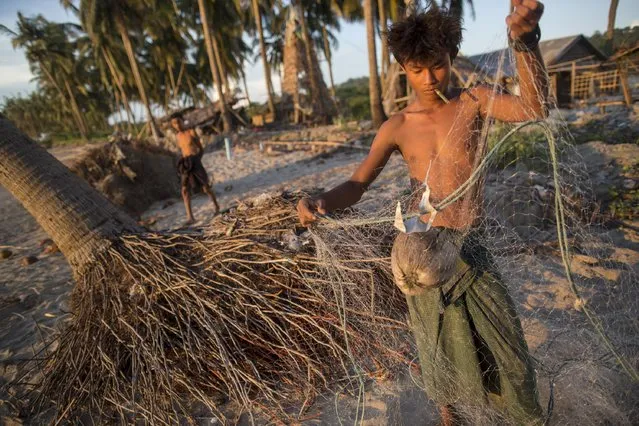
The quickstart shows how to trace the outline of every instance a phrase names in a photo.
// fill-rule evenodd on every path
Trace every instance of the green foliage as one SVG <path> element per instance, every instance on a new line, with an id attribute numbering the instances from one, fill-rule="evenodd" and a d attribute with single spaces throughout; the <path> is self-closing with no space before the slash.
<path id="1" fill-rule="evenodd" d="M 616 144 L 629 143 L 639 145 L 639 131 L 635 127 L 626 125 L 616 126 L 610 126 L 609 119 L 605 117 L 600 119 L 595 119 L 576 125 L 572 124 L 569 126 L 570 132 L 573 137 L 576 144 L 582 144 L 587 142 L 600 140 L 608 144 Z"/>
<path id="2" fill-rule="evenodd" d="M 639 215 L 639 190 L 635 189 L 636 190 L 627 191 L 611 190 L 611 195 L 613 198 L 609 206 L 609 210 L 612 217 L 619 219 L 636 219 Z"/>
<path id="3" fill-rule="evenodd" d="M 632 28 L 628 27 L 624 28 L 615 28 L 613 35 L 613 42 L 614 50 L 617 50 L 632 47 L 639 41 L 639 25 Z M 598 31 L 588 38 L 590 42 L 603 53 L 608 56 L 614 54 L 613 49 L 607 48 L 605 34 Z"/>
<path id="4" fill-rule="evenodd" d="M 367 120 L 371 118 L 370 107 L 370 102 L 368 82 L 368 77 L 361 77 L 348 80 L 342 84 L 336 85 L 336 95 L 339 101 L 342 113 L 345 118 L 351 120 Z"/>
<path id="5" fill-rule="evenodd" d="M 0 102 L 0 109 L 21 129 L 36 139 L 42 134 L 48 134 L 53 144 L 66 143 L 83 135 L 89 136 L 111 132 L 108 120 L 117 111 L 132 111 L 131 103 L 141 102 L 143 93 L 153 107 L 162 106 L 167 111 L 192 105 L 200 106 L 210 101 L 208 95 L 213 84 L 209 59 L 204 47 L 202 24 L 197 0 L 162 1 L 158 0 L 60 0 L 61 4 L 77 18 L 81 25 L 51 22 L 41 15 L 28 17 L 18 13 L 15 29 L 0 25 L 0 32 L 11 37 L 13 46 L 23 50 L 37 82 L 37 93 L 7 98 Z M 208 18 L 213 37 L 219 48 L 219 67 L 222 75 L 231 81 L 225 91 L 232 97 L 233 79 L 240 87 L 245 65 L 255 59 L 250 40 L 258 37 L 251 0 L 207 0 Z M 340 22 L 362 19 L 361 1 L 357 0 L 299 0 L 317 51 L 330 58 L 330 47 L 336 48 Z M 258 0 L 266 41 L 266 54 L 274 75 L 283 62 L 284 33 L 291 1 Z M 364 119 L 370 116 L 366 78 L 345 82 L 342 92 L 344 110 L 349 118 Z M 125 125 L 128 132 L 134 127 L 132 114 L 128 114 Z M 251 110 L 262 111 L 263 107 L 253 104 Z M 139 78 L 133 70 L 135 63 L 139 70 Z M 133 51 L 127 54 L 129 41 Z"/>
<path id="6" fill-rule="evenodd" d="M 619 219 L 634 219 L 639 217 L 639 188 L 627 189 L 623 186 L 619 186 L 614 188 L 611 188 L 610 193 L 612 200 L 609 206 L 609 210 L 612 217 Z M 639 181 L 639 163 L 632 165 L 627 165 L 622 168 L 622 175 L 624 179 L 629 179 L 635 182 Z"/>
<path id="7" fill-rule="evenodd" d="M 533 128 L 522 130 L 513 134 L 503 146 L 497 151 L 492 163 L 492 167 L 500 169 L 520 163 L 525 165 L 528 170 L 545 171 L 549 163 L 548 148 L 546 137 L 541 129 Z M 498 123 L 493 126 L 488 137 L 488 150 L 491 150 L 511 129 L 511 127 Z"/>

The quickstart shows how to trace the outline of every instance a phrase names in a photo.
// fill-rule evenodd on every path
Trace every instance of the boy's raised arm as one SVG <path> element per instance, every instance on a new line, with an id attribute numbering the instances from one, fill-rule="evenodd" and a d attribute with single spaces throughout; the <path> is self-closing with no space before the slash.
<path id="1" fill-rule="evenodd" d="M 474 91 L 480 102 L 480 111 L 482 116 L 508 122 L 515 122 L 541 119 L 547 116 L 547 108 L 548 84 L 546 71 L 538 44 L 540 34 L 538 23 L 543 13 L 544 7 L 541 2 L 534 0 L 512 0 L 513 11 L 506 19 L 510 39 L 516 61 L 520 92 L 520 97 L 506 94 L 495 94 L 492 88 L 484 86 L 477 87 Z"/>
<path id="2" fill-rule="evenodd" d="M 326 214 L 332 211 L 349 207 L 358 202 L 369 186 L 381 172 L 393 152 L 397 147 L 395 141 L 394 132 L 399 126 L 403 118 L 400 114 L 392 117 L 381 126 L 372 144 L 368 155 L 353 174 L 349 180 L 343 183 L 313 199 L 307 198 L 301 199 L 297 206 L 298 215 L 302 225 L 307 225 L 318 219 L 316 213 Z"/>

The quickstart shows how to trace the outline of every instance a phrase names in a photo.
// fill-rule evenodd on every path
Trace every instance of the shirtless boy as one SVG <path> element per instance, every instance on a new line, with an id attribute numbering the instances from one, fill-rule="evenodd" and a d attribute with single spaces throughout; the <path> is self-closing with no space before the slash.
<path id="1" fill-rule="evenodd" d="M 171 121 L 171 125 L 177 133 L 177 142 L 182 155 L 178 162 L 177 166 L 181 181 L 181 192 L 186 210 L 188 224 L 194 223 L 195 220 L 192 213 L 191 204 L 191 197 L 190 190 L 199 187 L 207 194 L 215 206 L 215 213 L 219 213 L 219 206 L 214 193 L 209 183 L 207 173 L 202 164 L 201 160 L 203 153 L 203 147 L 194 129 L 185 130 L 182 117 L 174 117 Z"/>
<path id="2" fill-rule="evenodd" d="M 379 129 L 368 155 L 349 180 L 316 198 L 300 200 L 297 207 L 300 222 L 305 226 L 317 220 L 318 216 L 356 204 L 396 150 L 401 153 L 407 165 L 414 189 L 424 188 L 421 184 L 427 178 L 431 203 L 435 205 L 465 182 L 471 175 L 479 142 L 482 125 L 489 119 L 511 122 L 544 119 L 547 115 L 546 106 L 547 80 L 538 44 L 540 34 L 538 23 L 543 12 L 543 4 L 535 0 L 512 0 L 513 12 L 505 19 L 516 61 L 521 96 L 493 92 L 490 87 L 480 86 L 465 90 L 449 87 L 451 64 L 457 54 L 461 42 L 462 24 L 443 10 L 433 10 L 416 14 L 392 26 L 388 36 L 390 50 L 406 72 L 407 80 L 415 93 L 415 100 L 402 111 L 388 119 Z M 421 238 L 434 235 L 438 245 L 443 239 L 457 243 L 455 270 L 446 281 L 422 288 L 402 289 L 406 295 L 427 393 L 440 407 L 443 424 L 455 424 L 460 405 L 473 407 L 490 405 L 515 424 L 542 424 L 542 412 L 539 404 L 533 367 L 514 306 L 488 253 L 477 237 L 482 196 L 478 195 L 463 199 L 438 212 L 428 233 L 399 234 L 396 244 L 400 237 L 419 244 Z M 428 214 L 421 218 L 427 223 Z"/>

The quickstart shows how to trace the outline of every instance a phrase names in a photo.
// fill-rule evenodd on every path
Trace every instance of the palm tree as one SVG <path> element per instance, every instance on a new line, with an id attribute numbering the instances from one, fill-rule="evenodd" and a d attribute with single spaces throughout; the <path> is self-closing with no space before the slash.
<path id="1" fill-rule="evenodd" d="M 95 40 L 102 40 L 113 43 L 113 34 L 118 34 L 125 50 L 138 93 L 147 113 L 149 126 L 154 139 L 159 139 L 159 133 L 151 109 L 150 104 L 135 53 L 129 28 L 137 28 L 136 37 L 144 38 L 144 24 L 149 22 L 145 18 L 145 7 L 154 8 L 158 0 L 141 0 L 135 3 L 124 0 L 80 0 L 78 9 L 81 23 L 85 31 Z M 73 7 L 71 0 L 60 0 L 65 7 Z"/>
<path id="2" fill-rule="evenodd" d="M 76 273 L 107 246 L 109 238 L 124 232 L 140 229 L 135 221 L 123 213 L 94 190 L 88 183 L 72 173 L 69 169 L 19 131 L 4 117 L 0 114 L 0 184 L 16 197 L 56 243 Z"/>
<path id="3" fill-rule="evenodd" d="M 381 89 L 377 69 L 376 46 L 375 40 L 374 17 L 374 7 L 373 0 L 364 0 L 364 13 L 366 25 L 369 66 L 369 87 L 371 114 L 374 127 L 378 129 L 386 119 L 382 104 L 381 95 Z"/>
<path id="4" fill-rule="evenodd" d="M 314 41 L 317 48 L 323 51 L 328 66 L 331 96 L 335 102 L 336 100 L 334 79 L 333 76 L 333 70 L 331 46 L 336 47 L 338 43 L 333 31 L 340 31 L 340 23 L 339 19 L 340 14 L 339 5 L 335 5 L 335 0 L 320 0 L 318 1 L 308 2 L 305 7 L 308 16 L 307 21 L 311 37 Z"/>
<path id="5" fill-rule="evenodd" d="M 255 26 L 260 48 L 260 54 L 262 62 L 267 89 L 269 112 L 275 117 L 276 112 L 274 100 L 274 91 L 271 76 L 271 69 L 268 60 L 263 28 L 262 21 L 262 13 L 260 9 L 260 5 L 258 0 L 251 0 L 251 9 L 255 22 Z"/>
<path id="6" fill-rule="evenodd" d="M 382 88 L 385 84 L 386 80 L 386 74 L 390 66 L 390 57 L 387 39 L 387 3 L 383 0 L 377 0 L 377 4 L 379 15 L 380 32 L 381 42 L 381 76 Z"/>
<path id="7" fill-rule="evenodd" d="M 49 83 L 56 89 L 60 97 L 67 105 L 75 119 L 78 130 L 84 140 L 88 142 L 88 129 L 76 99 L 73 69 L 76 60 L 74 54 L 76 48 L 68 38 L 78 28 L 72 24 L 62 24 L 49 22 L 41 15 L 28 19 L 18 12 L 17 31 L 13 31 L 0 24 L 0 32 L 4 32 L 12 37 L 13 48 L 24 48 L 33 73 L 37 76 L 45 76 L 40 79 L 44 84 Z"/>
<path id="8" fill-rule="evenodd" d="M 613 44 L 614 30 L 619 0 L 611 0 L 609 11 L 607 28 L 606 35 L 606 50 L 613 53 L 614 46 Z"/>
<path id="9" fill-rule="evenodd" d="M 319 121 L 327 121 L 327 119 L 324 102 L 321 98 L 321 90 L 319 84 L 319 79 L 322 77 L 317 75 L 318 71 L 314 65 L 314 48 L 307 25 L 306 16 L 300 0 L 294 0 L 293 6 L 296 10 L 296 14 L 300 27 L 306 60 L 308 65 L 307 70 L 309 74 L 311 93 L 311 97 L 314 101 L 314 116 L 319 118 Z"/>
<path id="10" fill-rule="evenodd" d="M 206 8 L 204 0 L 198 0 L 199 11 L 208 58 L 214 85 L 216 86 L 221 110 L 224 129 L 225 132 L 231 132 L 233 127 L 231 119 L 222 89 L 221 83 L 221 79 L 217 62 L 214 52 L 213 42 Z"/>

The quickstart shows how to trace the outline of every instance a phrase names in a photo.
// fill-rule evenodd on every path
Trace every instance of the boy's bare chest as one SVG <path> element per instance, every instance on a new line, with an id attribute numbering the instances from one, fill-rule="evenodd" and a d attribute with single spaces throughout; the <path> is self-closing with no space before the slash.
<path id="1" fill-rule="evenodd" d="M 408 165 L 423 165 L 436 160 L 440 162 L 465 163 L 474 156 L 474 150 L 477 145 L 477 140 L 480 133 L 480 124 L 476 114 L 464 114 L 463 111 L 457 114 L 441 114 L 430 116 L 421 116 L 417 114 L 413 116 L 408 116 L 397 137 L 397 143 L 404 158 Z"/>
<path id="2" fill-rule="evenodd" d="M 189 155 L 196 151 L 197 149 L 196 145 L 194 144 L 192 136 L 185 133 L 181 133 L 177 135 L 177 142 L 179 147 L 184 155 Z"/>

